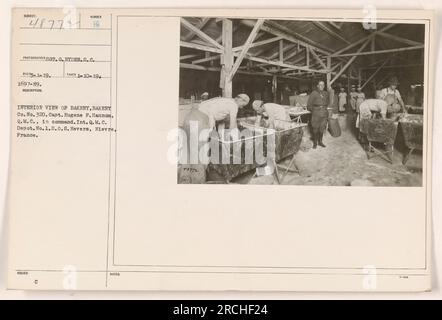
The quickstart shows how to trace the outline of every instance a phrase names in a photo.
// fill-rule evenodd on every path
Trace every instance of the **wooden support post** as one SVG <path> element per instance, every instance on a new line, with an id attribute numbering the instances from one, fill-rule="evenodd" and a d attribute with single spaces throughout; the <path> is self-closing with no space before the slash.
<path id="1" fill-rule="evenodd" d="M 279 59 L 280 63 L 283 63 L 284 61 L 284 44 L 282 38 L 279 42 Z"/>
<path id="2" fill-rule="evenodd" d="M 351 99 L 350 94 L 351 90 L 350 85 L 351 87 L 351 78 L 350 69 L 348 69 L 347 74 L 347 110 L 350 110 L 351 108 Z"/>
<path id="3" fill-rule="evenodd" d="M 358 68 L 358 86 L 361 86 L 362 82 L 362 75 L 361 68 Z"/>
<path id="4" fill-rule="evenodd" d="M 272 82 L 273 99 L 274 103 L 277 103 L 278 102 L 277 95 L 277 76 L 275 75 L 273 75 Z"/>
<path id="5" fill-rule="evenodd" d="M 221 56 L 221 62 L 222 66 L 221 73 L 220 85 L 222 92 L 223 97 L 232 97 L 232 79 L 230 78 L 230 74 L 232 69 L 234 56 L 233 57 L 232 44 L 232 37 L 233 29 L 232 31 L 233 24 L 231 20 L 227 19 L 222 19 L 222 42 L 223 48 Z"/>
<path id="6" fill-rule="evenodd" d="M 331 71 L 328 71 L 326 77 L 326 81 L 327 89 L 331 88 Z M 329 55 L 327 58 L 327 63 L 326 68 L 329 70 L 331 70 L 331 58 Z"/>
<path id="7" fill-rule="evenodd" d="M 329 106 L 331 107 L 333 104 L 335 97 L 335 93 L 331 85 L 331 74 L 332 76 L 331 69 L 331 58 L 329 55 L 326 60 L 326 69 L 329 70 L 326 75 L 326 88 L 329 94 Z"/>
<path id="8" fill-rule="evenodd" d="M 308 46 L 306 48 L 306 63 L 307 69 L 310 65 L 310 50 Z"/>
<path id="9" fill-rule="evenodd" d="M 211 59 L 214 57 L 211 57 L 210 52 L 206 52 L 205 55 L 206 58 L 209 59 L 210 59 L 210 66 L 213 67 L 214 65 L 214 60 L 216 59 Z"/>

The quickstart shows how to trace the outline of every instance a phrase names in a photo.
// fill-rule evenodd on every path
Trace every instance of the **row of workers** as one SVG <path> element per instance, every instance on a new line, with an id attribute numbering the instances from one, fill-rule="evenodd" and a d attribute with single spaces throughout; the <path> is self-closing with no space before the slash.
<path id="1" fill-rule="evenodd" d="M 203 99 L 199 106 L 199 111 L 207 118 L 203 121 L 203 127 L 223 129 L 226 123 L 229 122 L 229 129 L 233 129 L 237 127 L 237 116 L 239 108 L 242 108 L 249 104 L 250 100 L 248 95 L 242 93 L 233 98 L 224 98 L 220 97 L 209 99 Z M 358 123 L 360 119 L 370 118 L 373 113 L 379 113 L 382 118 L 386 118 L 387 112 L 394 113 L 401 111 L 406 113 L 404 103 L 397 88 L 398 80 L 394 77 L 390 79 L 389 86 L 381 91 L 378 99 L 366 99 L 359 94 L 356 96 L 354 108 L 358 114 Z M 310 95 L 307 102 L 307 108 L 311 113 L 311 120 L 313 148 L 320 146 L 325 147 L 323 141 L 323 137 L 329 115 L 329 110 L 332 104 L 329 93 L 325 88 L 325 83 L 321 79 L 317 84 L 316 88 Z M 286 107 L 273 103 L 265 103 L 259 100 L 255 100 L 252 104 L 253 109 L 257 112 L 257 120 L 258 124 L 265 112 L 268 118 L 267 126 L 272 129 L 276 120 L 285 121 L 290 121 L 290 116 Z M 341 104 L 342 91 L 338 96 L 339 104 Z"/>
<path id="2" fill-rule="evenodd" d="M 394 110 L 396 112 L 405 112 L 405 105 L 400 93 L 397 87 L 399 83 L 396 77 L 392 77 L 389 81 L 389 86 L 385 88 L 376 91 L 376 99 L 389 100 L 389 103 L 393 99 L 391 106 L 391 110 Z M 342 112 L 346 111 L 348 101 L 353 111 L 359 112 L 359 107 L 366 98 L 361 86 L 355 87 L 357 86 L 352 85 L 350 93 L 348 98 L 345 87 L 341 87 L 338 96 L 339 111 Z"/>

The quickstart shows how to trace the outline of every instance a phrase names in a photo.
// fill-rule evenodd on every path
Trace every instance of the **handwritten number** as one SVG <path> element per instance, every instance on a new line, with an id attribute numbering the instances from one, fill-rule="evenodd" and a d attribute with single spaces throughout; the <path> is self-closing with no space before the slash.
<path id="1" fill-rule="evenodd" d="M 29 26 L 33 26 L 35 28 L 38 23 L 39 19 L 37 18 L 35 19 L 31 19 L 29 23 Z"/>

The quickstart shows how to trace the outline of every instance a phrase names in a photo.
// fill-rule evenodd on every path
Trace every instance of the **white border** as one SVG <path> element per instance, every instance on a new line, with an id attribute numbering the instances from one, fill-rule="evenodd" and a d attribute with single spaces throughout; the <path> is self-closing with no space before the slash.
<path id="1" fill-rule="evenodd" d="M 137 292 L 131 293 L 109 292 L 105 293 L 83 292 L 73 293 L 53 292 L 33 292 L 5 291 L 6 269 L 6 244 L 7 233 L 5 229 L 7 222 L 4 214 L 8 163 L 9 135 L 9 109 L 10 75 L 9 71 L 10 33 L 10 8 L 17 6 L 40 6 L 38 7 L 73 5 L 80 7 L 87 7 L 92 5 L 96 7 L 192 7 L 248 7 L 261 8 L 266 6 L 266 1 L 240 0 L 220 0 L 209 2 L 200 0 L 176 1 L 123 1 L 119 0 L 97 1 L 13 1 L 1 1 L 1 38 L 4 42 L 0 48 L 0 55 L 3 72 L 0 76 L 0 206 L 0 269 L 0 299 L 23 298 L 84 298 L 133 298 L 196 299 L 203 298 L 224 299 L 228 298 L 233 299 L 254 298 L 269 299 L 318 298 L 322 299 L 337 298 L 353 298 L 360 299 L 364 298 L 389 299 L 397 298 L 408 299 L 422 298 L 429 299 L 442 299 L 441 283 L 442 267 L 438 262 L 442 254 L 442 220 L 438 214 L 441 208 L 440 198 L 435 195 L 441 194 L 441 185 L 442 181 L 440 171 L 442 163 L 442 149 L 439 143 L 433 143 L 433 200 L 433 291 L 429 293 L 418 294 L 354 293 L 350 294 L 342 293 L 327 294 L 317 293 L 274 293 L 220 292 L 179 292 Z M 442 9 L 442 3 L 435 0 L 429 1 L 414 1 L 410 0 L 396 1 L 394 6 L 385 6 L 385 1 L 363 1 L 359 7 L 355 2 L 350 8 L 346 0 L 325 1 L 321 0 L 310 0 L 308 8 L 329 8 L 362 9 L 363 4 L 372 4 L 381 9 Z M 435 142 L 440 141 L 442 137 L 440 126 L 442 122 L 442 112 L 439 107 L 441 99 L 439 91 L 436 90 L 434 100 L 434 111 L 433 138 Z M 277 0 L 272 2 L 273 8 L 295 8 L 291 0 Z M 439 83 L 442 67 L 436 63 L 435 78 L 435 84 Z M 438 47 L 440 34 L 438 25 L 435 47 Z M 434 60 L 439 61 L 441 55 L 438 51 Z"/>

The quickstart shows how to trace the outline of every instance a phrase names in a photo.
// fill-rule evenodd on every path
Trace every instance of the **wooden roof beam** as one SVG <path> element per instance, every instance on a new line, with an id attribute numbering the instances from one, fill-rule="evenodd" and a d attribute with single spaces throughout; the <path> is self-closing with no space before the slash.
<path id="1" fill-rule="evenodd" d="M 289 30 L 291 34 L 288 33 L 280 30 L 272 26 L 273 22 L 267 21 L 266 22 L 260 29 L 275 36 L 280 36 L 287 41 L 302 45 L 303 46 L 313 45 L 315 49 L 319 52 L 327 55 L 332 54 L 333 51 L 329 49 L 325 50 L 321 48 L 317 47 L 313 44 L 307 42 L 299 39 L 305 39 L 305 37 L 298 34 L 295 35 L 299 37 L 299 38 L 295 37 L 291 31 L 292 30 Z M 248 26 L 253 26 L 253 22 L 249 20 L 241 20 L 241 23 Z"/>
<path id="2" fill-rule="evenodd" d="M 383 32 L 378 32 L 377 34 L 383 37 L 393 40 L 403 43 L 413 46 L 425 45 L 423 43 L 411 40 L 398 36 Z"/>
<path id="3" fill-rule="evenodd" d="M 292 58 L 296 56 L 298 53 L 299 55 L 300 50 L 296 47 L 291 53 L 289 53 L 284 57 L 285 61 L 287 61 Z"/>
<path id="4" fill-rule="evenodd" d="M 388 25 L 384 27 L 378 31 L 375 31 L 369 35 L 363 38 L 362 38 L 355 42 L 335 52 L 330 56 L 334 57 L 337 56 L 343 52 L 344 52 L 360 44 L 365 42 L 366 40 L 370 40 L 379 32 L 383 32 L 388 30 L 395 26 L 395 24 L 388 24 Z"/>
<path id="5" fill-rule="evenodd" d="M 195 35 L 199 37 L 203 40 L 212 45 L 215 47 L 222 49 L 222 45 L 221 45 L 209 36 L 193 25 L 185 19 L 183 18 L 180 19 L 182 25 L 189 30 L 195 33 Z"/>
<path id="6" fill-rule="evenodd" d="M 284 68 L 290 68 L 294 70 L 303 70 L 318 73 L 323 73 L 323 74 L 327 73 L 327 70 L 317 70 L 308 68 L 304 66 L 298 66 L 290 64 L 284 63 L 282 63 L 278 61 L 274 61 L 256 57 L 248 55 L 247 54 L 245 58 L 256 62 L 260 62 L 265 63 L 269 65 L 273 65 L 278 66 Z"/>
<path id="7" fill-rule="evenodd" d="M 239 55 L 233 65 L 229 75 L 229 79 L 231 80 L 235 74 L 241 64 L 249 49 L 251 45 L 255 39 L 259 31 L 265 20 L 263 19 L 258 19 L 243 46 L 243 48 L 239 54 Z"/>
<path id="8" fill-rule="evenodd" d="M 267 57 L 265 57 L 265 59 L 269 59 L 270 60 L 275 59 L 280 56 L 280 51 L 278 47 L 278 51 L 277 51 L 271 55 Z M 290 44 L 288 45 L 283 48 L 283 52 L 287 52 L 285 51 L 289 50 L 295 46 L 294 44 Z"/>
<path id="9" fill-rule="evenodd" d="M 206 45 L 199 44 L 192 42 L 190 42 L 180 41 L 180 46 L 197 50 L 206 51 L 216 53 L 222 54 L 222 50 L 218 48 L 214 48 Z"/>
<path id="10" fill-rule="evenodd" d="M 350 57 L 367 55 L 378 54 L 392 53 L 399 52 L 414 50 L 424 49 L 424 45 L 418 45 L 420 46 L 407 47 L 391 49 L 374 51 L 360 52 L 344 54 L 341 54 L 335 57 Z"/>
<path id="11" fill-rule="evenodd" d="M 378 67 L 379 68 L 375 70 L 369 77 L 361 86 L 362 90 L 376 75 L 384 66 L 390 59 L 386 59 L 382 64 L 382 65 Z"/>
<path id="12" fill-rule="evenodd" d="M 314 24 L 322 30 L 324 31 L 333 37 L 342 41 L 346 43 L 347 44 L 352 44 L 340 34 L 331 29 L 322 22 L 320 21 L 313 21 Z"/>
<path id="13" fill-rule="evenodd" d="M 343 22 L 328 21 L 331 25 L 337 29 L 341 30 L 340 29 L 342 28 Z"/>
<path id="14" fill-rule="evenodd" d="M 180 63 L 180 68 L 187 69 L 198 70 L 205 71 L 220 72 L 222 68 L 216 67 L 207 67 L 199 65 L 184 63 Z M 268 76 L 272 76 L 275 74 L 266 71 L 260 72 L 238 70 L 237 73 L 240 74 L 253 75 Z M 278 75 L 278 78 L 279 77 L 287 79 L 295 79 L 295 78 L 284 75 Z"/>
<path id="15" fill-rule="evenodd" d="M 207 23 L 210 19 L 211 18 L 203 18 L 200 23 L 196 26 L 197 29 L 202 30 Z M 189 33 L 182 39 L 185 41 L 189 41 L 193 39 L 195 35 L 195 32 L 193 31 L 189 31 Z"/>
<path id="16" fill-rule="evenodd" d="M 328 48 L 321 44 L 299 33 L 295 32 L 289 28 L 280 24 L 275 21 L 269 21 L 266 24 L 272 28 L 279 30 L 294 38 L 298 41 L 299 41 L 301 45 L 308 46 L 312 46 L 319 52 L 325 53 L 326 54 L 334 51 L 332 49 Z"/>
<path id="17" fill-rule="evenodd" d="M 330 82 L 330 85 L 332 85 L 342 74 L 353 62 L 357 57 L 355 54 L 341 69 L 334 77 Z M 362 46 L 358 49 L 357 53 L 359 53 L 370 43 L 371 39 L 371 38 L 367 39 L 366 39 Z"/>
<path id="18" fill-rule="evenodd" d="M 399 68 L 416 67 L 422 67 L 425 65 L 423 64 L 401 64 L 397 65 L 386 65 L 382 68 L 385 69 L 392 69 Z M 363 70 L 367 70 L 376 69 L 379 67 L 368 67 L 364 68 L 360 68 Z"/>
<path id="19" fill-rule="evenodd" d="M 197 54 L 189 54 L 187 55 L 180 56 L 180 61 L 189 59 L 201 56 Z"/>
<path id="20" fill-rule="evenodd" d="M 327 69 L 327 66 L 326 65 L 322 60 L 316 53 L 313 48 L 309 47 L 308 48 L 309 50 L 312 55 L 317 61 L 324 69 Z"/>
<path id="21" fill-rule="evenodd" d="M 255 42 L 250 45 L 250 49 L 251 48 L 267 44 L 278 41 L 282 39 L 282 37 L 272 37 L 272 38 L 256 42 Z M 231 50 L 236 51 L 240 51 L 242 50 L 244 46 L 237 46 L 239 47 L 235 47 Z"/>
<path id="22" fill-rule="evenodd" d="M 195 60 L 192 61 L 192 64 L 196 64 L 203 63 L 216 60 L 220 59 L 220 55 L 214 55 L 216 56 L 212 56 L 199 59 Z"/>

